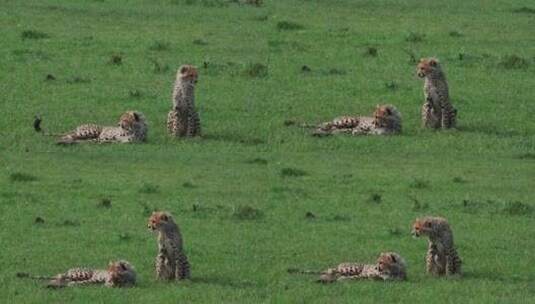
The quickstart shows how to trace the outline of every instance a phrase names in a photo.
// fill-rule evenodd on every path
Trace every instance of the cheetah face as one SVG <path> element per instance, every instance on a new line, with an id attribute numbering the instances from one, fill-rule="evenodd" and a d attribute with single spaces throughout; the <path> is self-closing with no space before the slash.
<path id="1" fill-rule="evenodd" d="M 423 78 L 432 73 L 434 69 L 438 68 L 438 62 L 437 60 L 433 58 L 427 59 L 428 58 L 424 58 L 422 59 L 421 59 L 417 66 L 417 70 L 416 72 L 418 77 Z"/>
<path id="2" fill-rule="evenodd" d="M 119 126 L 124 129 L 133 129 L 134 125 L 139 122 L 140 122 L 141 118 L 140 114 L 134 111 L 128 111 L 121 115 L 118 125 Z"/>
<path id="3" fill-rule="evenodd" d="M 374 115 L 375 122 L 378 127 L 387 127 L 386 123 L 389 117 L 393 115 L 392 110 L 390 107 L 383 105 L 377 105 Z"/>
<path id="4" fill-rule="evenodd" d="M 119 274 L 133 270 L 131 264 L 126 261 L 120 260 L 122 261 L 110 262 L 108 266 L 108 270 L 110 273 Z"/>
<path id="5" fill-rule="evenodd" d="M 170 220 L 170 215 L 164 212 L 154 212 L 150 217 L 148 223 L 148 228 L 153 231 L 155 231 L 161 229 L 161 227 L 165 226 Z"/>
<path id="6" fill-rule="evenodd" d="M 384 272 L 388 270 L 395 264 L 397 264 L 397 262 L 396 258 L 394 254 L 384 253 L 382 253 L 379 257 L 377 261 L 377 268 L 380 272 Z"/>
<path id="7" fill-rule="evenodd" d="M 130 286 L 135 284 L 136 276 L 135 271 L 129 262 L 122 260 L 118 261 L 109 263 L 108 268 L 109 277 L 106 283 L 107 286 L 116 287 L 123 287 Z"/>
<path id="8" fill-rule="evenodd" d="M 418 219 L 413 223 L 413 225 L 411 233 L 414 237 L 419 237 L 423 235 L 427 235 L 432 229 L 432 223 L 429 221 Z"/>
<path id="9" fill-rule="evenodd" d="M 177 79 L 178 77 L 184 81 L 188 81 L 193 83 L 197 83 L 198 79 L 198 72 L 196 67 L 191 65 L 184 65 L 179 68 L 177 75 Z"/>

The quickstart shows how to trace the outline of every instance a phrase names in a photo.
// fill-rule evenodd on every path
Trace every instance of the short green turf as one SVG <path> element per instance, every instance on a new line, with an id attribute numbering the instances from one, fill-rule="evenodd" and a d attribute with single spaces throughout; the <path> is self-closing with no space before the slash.
<path id="1" fill-rule="evenodd" d="M 259 7 L 229 0 L 27 0 L 1 0 L 0 5 L 0 235 L 0 303 L 476 303 L 529 303 L 535 296 L 535 191 L 535 35 L 535 3 L 527 0 L 507 1 L 267 0 Z M 148 141 L 144 144 L 56 146 L 53 139 L 33 132 L 33 115 L 40 114 L 48 132 L 64 132 L 83 122 L 114 124 L 122 112 L 131 108 L 144 112 L 150 124 Z M 172 211 L 182 230 L 192 266 L 192 280 L 183 284 L 158 282 L 154 278 L 155 237 L 146 229 L 147 217 L 153 209 Z M 82 288 L 48 290 L 40 283 L 16 278 L 15 273 L 54 274 L 74 266 L 104 267 L 109 260 L 121 258 L 131 261 L 139 272 L 139 286 L 130 289 Z M 409 264 L 407 283 L 362 282 L 318 285 L 311 276 L 287 274 L 287 268 L 320 270 L 344 261 L 373 261 L 380 251 L 398 251 Z M 448 76 L 451 98 L 459 113 L 458 130 L 432 131 L 420 129 L 420 107 L 423 102 L 422 81 L 415 76 L 415 59 L 438 56 Z M 404 116 L 403 135 L 392 137 L 344 137 L 314 138 L 299 124 L 320 122 L 342 114 L 368 114 L 379 103 L 394 103 Z M 410 223 L 421 215 L 440 215 L 449 219 L 464 266 L 463 278 L 434 278 L 425 273 L 426 240 L 410 238 Z M 200 67 L 196 98 L 203 126 L 202 139 L 176 140 L 166 134 L 165 124 L 176 69 L 186 62 Z"/>

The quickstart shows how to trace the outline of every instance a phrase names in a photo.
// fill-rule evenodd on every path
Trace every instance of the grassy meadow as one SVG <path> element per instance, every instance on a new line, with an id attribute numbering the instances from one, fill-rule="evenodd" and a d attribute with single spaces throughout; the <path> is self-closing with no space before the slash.
<path id="1" fill-rule="evenodd" d="M 231 0 L 0 0 L 0 286 L 1 303 L 522 303 L 535 302 L 535 191 L 535 35 L 535 3 L 527 0 L 448 0 L 444 1 L 390 0 L 266 0 L 259 6 Z M 84 122 L 114 125 L 122 112 L 131 109 L 142 111 L 150 123 L 146 144 L 56 146 L 53 139 L 33 132 L 33 115 L 41 114 L 45 130 L 62 133 Z M 181 284 L 157 282 L 154 277 L 155 238 L 145 226 L 152 210 L 169 210 L 180 225 L 192 267 L 192 280 Z M 121 258 L 131 261 L 139 273 L 139 285 L 133 289 L 79 288 L 48 291 L 41 283 L 16 278 L 15 273 L 54 274 L 75 266 L 104 267 L 109 260 Z M 422 81 L 415 76 L 416 59 L 438 56 L 448 76 L 452 101 L 459 111 L 458 129 L 438 132 L 420 129 L 420 107 L 423 102 Z M 465 273 L 462 279 L 434 278 L 425 273 L 426 240 L 410 238 L 410 222 L 422 215 L 445 216 L 452 225 Z M 288 268 L 320 270 L 344 261 L 373 262 L 380 251 L 397 251 L 409 262 L 408 282 L 352 282 L 318 286 L 313 277 L 286 273 Z M 388 137 L 313 137 L 299 125 L 324 121 L 342 114 L 369 114 L 378 103 L 394 103 L 403 115 L 403 135 Z M 203 126 L 203 138 L 177 141 L 166 134 L 165 123 L 176 69 L 186 62 L 199 67 L 196 100 Z"/>

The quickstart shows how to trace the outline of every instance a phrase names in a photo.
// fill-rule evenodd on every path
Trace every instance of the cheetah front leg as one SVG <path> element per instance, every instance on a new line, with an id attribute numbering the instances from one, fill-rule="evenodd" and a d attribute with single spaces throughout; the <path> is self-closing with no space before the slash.
<path id="1" fill-rule="evenodd" d="M 174 273 L 172 269 L 169 264 L 169 261 L 164 253 L 159 253 L 156 258 L 156 275 L 157 279 L 164 280 L 169 280 L 173 279 L 174 275 Z"/>
<path id="2" fill-rule="evenodd" d="M 422 116 L 422 127 L 427 128 L 433 128 L 435 129 L 440 127 L 440 123 L 441 123 L 440 119 L 441 113 L 435 113 L 437 112 L 433 106 L 433 105 L 432 101 L 428 99 L 423 105 L 422 108 L 421 112 Z"/>
<path id="3" fill-rule="evenodd" d="M 435 275 L 444 275 L 445 273 L 445 260 L 441 254 L 440 255 L 437 248 L 435 244 L 430 244 L 428 250 L 426 257 L 426 267 L 427 273 L 429 273 Z"/>

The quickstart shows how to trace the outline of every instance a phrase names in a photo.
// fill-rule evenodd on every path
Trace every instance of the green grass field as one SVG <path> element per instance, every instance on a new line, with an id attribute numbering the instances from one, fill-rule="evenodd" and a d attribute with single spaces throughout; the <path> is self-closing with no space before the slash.
<path id="1" fill-rule="evenodd" d="M 535 291 L 535 193 L 535 35 L 535 4 L 529 0 L 447 1 L 327 0 L 268 0 L 260 7 L 222 0 L 56 0 L 0 0 L 0 166 L 0 302 L 7 303 L 505 303 L 534 303 Z M 83 122 L 114 124 L 122 112 L 131 108 L 144 112 L 151 126 L 146 144 L 55 146 L 52 138 L 36 134 L 32 128 L 33 115 L 41 113 L 44 127 L 54 133 L 68 130 Z M 312 138 L 306 130 L 284 122 L 320 122 L 341 114 L 371 113 L 376 103 L 394 103 L 404 116 L 404 133 L 394 137 L 348 137 Z M 287 274 L 287 268 L 322 269 L 344 261 L 373 261 L 380 251 L 397 250 L 409 263 L 409 281 L 398 283 L 364 282 L 318 285 L 312 277 Z M 154 209 L 171 211 L 180 225 L 192 266 L 192 281 L 180 284 L 157 282 L 154 277 L 155 238 L 146 228 L 147 217 Z M 410 222 L 420 215 L 446 216 L 453 228 L 466 273 L 462 279 L 438 279 L 425 274 L 426 240 L 410 238 Z M 54 274 L 74 266 L 104 267 L 109 260 L 122 258 L 134 263 L 139 275 L 139 285 L 133 289 L 77 288 L 56 291 L 45 289 L 41 283 L 16 278 L 15 273 Z M 422 81 L 415 76 L 415 59 L 437 55 L 447 72 L 451 97 L 459 112 L 458 130 L 439 132 L 420 129 L 420 107 L 423 102 Z M 165 122 L 171 103 L 171 89 L 177 67 L 185 63 L 198 65 L 200 75 L 196 96 L 203 125 L 203 139 L 175 140 L 166 135 Z"/>

